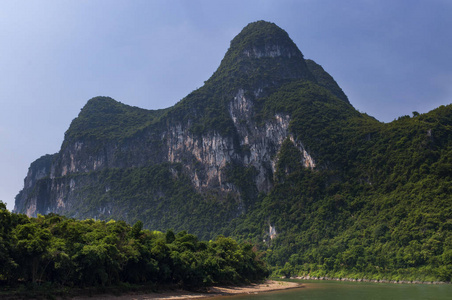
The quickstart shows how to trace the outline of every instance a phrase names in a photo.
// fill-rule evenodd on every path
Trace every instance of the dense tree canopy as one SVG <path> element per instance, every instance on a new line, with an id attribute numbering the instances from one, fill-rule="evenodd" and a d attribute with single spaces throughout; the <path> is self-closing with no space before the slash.
<path id="1" fill-rule="evenodd" d="M 31 218 L 7 211 L 5 205 L 0 202 L 0 279 L 13 283 L 20 281 L 37 283 L 50 282 L 63 285 L 84 287 L 89 286 L 107 286 L 121 282 L 134 283 L 144 283 L 148 282 L 176 284 L 186 287 L 197 287 L 215 284 L 230 284 L 261 280 L 268 276 L 268 271 L 255 247 L 248 243 L 238 243 L 233 239 L 221 236 L 211 241 L 199 241 L 197 237 L 184 231 L 176 233 L 170 230 L 165 233 L 145 230 L 141 221 L 131 226 L 122 221 L 102 221 L 90 219 L 81 221 L 53 214 Z"/>

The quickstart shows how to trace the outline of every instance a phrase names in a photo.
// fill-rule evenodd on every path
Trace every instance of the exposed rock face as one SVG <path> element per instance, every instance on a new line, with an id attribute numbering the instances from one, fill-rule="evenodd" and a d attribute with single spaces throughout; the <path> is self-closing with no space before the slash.
<path id="1" fill-rule="evenodd" d="M 182 99 L 180 107 L 187 103 L 190 110 L 185 111 L 183 120 L 171 117 L 172 108 L 167 109 L 168 114 L 151 112 L 129 107 L 108 98 L 102 97 L 90 100 L 69 129 L 59 153 L 39 159 L 31 165 L 22 190 L 16 197 L 15 211 L 31 216 L 53 212 L 80 217 L 95 217 L 101 213 L 113 214 L 117 208 L 108 203 L 100 204 L 88 213 L 83 214 L 73 210 L 90 195 L 93 186 L 104 186 L 104 194 L 114 187 L 98 174 L 103 171 L 114 169 L 125 170 L 167 163 L 182 165 L 182 172 L 188 176 L 194 188 L 201 193 L 212 192 L 226 195 L 230 193 L 240 198 L 241 190 L 227 175 L 226 169 L 232 164 L 255 169 L 253 177 L 256 193 L 270 191 L 273 185 L 276 162 L 283 141 L 289 138 L 299 151 L 299 160 L 307 168 L 314 169 L 316 165 L 313 157 L 299 140 L 290 133 L 289 125 L 291 121 L 290 113 L 276 113 L 271 117 L 257 121 L 255 116 L 257 112 L 256 103 L 267 95 L 270 87 L 274 89 L 288 80 L 307 80 L 317 82 L 305 62 L 301 53 L 285 32 L 273 24 L 259 23 L 245 28 L 242 33 L 231 42 L 231 46 L 218 70 L 208 82 L 207 90 L 213 90 L 212 95 L 218 95 L 224 88 L 222 83 L 231 68 L 229 64 L 235 64 L 239 72 L 231 75 L 229 90 L 221 99 L 221 104 L 212 103 L 211 99 L 203 98 L 203 104 L 191 103 L 189 99 Z M 229 133 L 207 128 L 200 133 L 192 130 L 194 124 L 204 117 L 203 112 L 216 109 L 219 104 L 232 127 Z M 270 27 L 270 37 L 261 33 L 254 39 L 249 38 L 259 26 Z M 118 137 L 105 130 L 106 126 L 125 131 Z M 239 36 L 244 36 L 251 41 L 241 43 Z M 254 79 L 243 85 L 245 79 L 254 75 Z M 239 212 L 245 209 L 239 201 Z M 179 171 L 172 171 L 175 177 L 179 176 Z M 159 197 L 165 199 L 163 192 Z M 117 126 L 121 122 L 127 125 Z"/>
<path id="2" fill-rule="evenodd" d="M 221 170 L 225 167 L 228 162 L 238 158 L 238 155 L 234 152 L 233 141 L 231 137 L 224 137 L 215 132 L 204 135 L 198 138 L 188 132 L 188 130 L 183 130 L 180 125 L 168 129 L 162 136 L 167 138 L 168 154 L 167 158 L 169 162 L 183 162 L 186 157 L 191 157 L 192 161 L 203 166 L 203 174 L 198 174 L 199 171 L 193 169 L 192 165 L 186 165 L 188 169 L 193 171 L 192 176 L 193 184 L 198 188 L 219 187 L 223 190 L 231 190 L 232 187 L 223 183 Z"/>
<path id="3" fill-rule="evenodd" d="M 289 48 L 276 44 L 268 43 L 263 47 L 259 47 L 253 46 L 249 49 L 244 50 L 243 53 L 246 56 L 250 58 L 258 58 L 269 57 L 273 58 L 278 57 L 283 57 L 292 58 L 290 57 L 295 56 L 299 53 L 295 50 L 297 49 Z"/>
<path id="4" fill-rule="evenodd" d="M 36 216 L 37 213 L 44 214 L 51 212 L 64 213 L 71 207 L 72 203 L 81 200 L 77 198 L 80 189 L 84 189 L 87 178 L 73 175 L 87 174 L 109 168 L 137 167 L 156 162 L 182 163 L 196 188 L 200 190 L 207 189 L 218 189 L 223 192 L 238 192 L 238 188 L 226 179 L 225 167 L 232 162 L 254 167 L 258 171 L 254 181 L 259 192 L 267 192 L 271 189 L 278 150 L 288 136 L 300 150 L 300 159 L 308 167 L 313 168 L 315 165 L 312 157 L 306 152 L 301 143 L 296 141 L 289 133 L 290 116 L 277 114 L 262 125 L 258 125 L 252 120 L 253 102 L 245 97 L 242 88 L 230 102 L 229 113 L 237 130 L 239 139 L 239 149 L 231 136 L 223 136 L 217 132 L 211 132 L 198 136 L 190 132 L 187 124 L 171 124 L 161 132 L 159 147 L 154 151 L 146 147 L 147 141 L 141 137 L 127 141 L 127 145 L 117 142 L 110 142 L 96 148 L 92 141 L 82 140 L 69 144 L 56 155 L 42 158 L 31 165 L 24 183 L 24 189 L 17 195 L 15 211 L 25 213 L 30 216 Z M 123 157 L 127 152 L 127 158 Z"/>
<path id="5" fill-rule="evenodd" d="M 253 120 L 253 104 L 252 100 L 246 97 L 244 90 L 240 89 L 229 105 L 229 113 L 236 127 L 240 137 L 240 145 L 250 150 L 243 155 L 243 164 L 253 166 L 258 172 L 255 182 L 259 192 L 268 192 L 272 186 L 271 181 L 272 175 L 275 171 L 275 157 L 282 143 L 289 135 L 289 128 L 290 116 L 286 115 L 276 114 L 273 119 L 268 121 L 262 126 L 257 125 Z M 315 165 L 312 158 L 304 149 L 300 142 L 298 146 L 301 153 L 307 153 L 300 158 L 303 162 L 312 161 L 312 163 L 306 163 L 312 169 Z M 256 90 L 253 95 L 260 94 Z M 295 143 L 294 137 L 290 139 Z M 271 165 L 271 169 L 267 168 Z"/>
<path id="6" fill-rule="evenodd" d="M 248 150 L 241 153 L 234 143 L 233 137 L 228 136 L 224 137 L 215 131 L 198 137 L 190 133 L 188 129 L 179 124 L 168 128 L 162 135 L 162 140 L 166 140 L 168 152 L 167 158 L 169 162 L 175 162 L 194 161 L 204 167 L 201 175 L 188 163 L 187 168 L 193 172 L 191 177 L 194 185 L 198 188 L 218 187 L 224 191 L 235 191 L 236 188 L 224 180 L 223 170 L 227 164 L 234 161 L 246 166 L 253 166 L 258 172 L 255 182 L 259 192 L 268 192 L 271 187 L 272 175 L 274 171 L 276 154 L 283 141 L 289 134 L 288 129 L 290 119 L 289 115 L 275 115 L 274 119 L 270 120 L 259 126 L 253 121 L 254 110 L 252 101 L 245 97 L 244 89 L 239 89 L 236 95 L 229 103 L 229 114 L 238 132 L 240 147 Z M 307 166 L 313 168 L 315 165 L 313 160 L 299 142 L 298 146 L 303 154 L 300 158 Z"/>
<path id="7" fill-rule="evenodd" d="M 30 216 L 35 215 L 38 209 L 38 205 L 42 207 L 40 199 L 40 193 L 36 193 L 40 189 L 37 183 L 45 179 L 49 175 L 52 162 L 54 155 L 45 155 L 38 159 L 30 165 L 26 178 L 24 180 L 24 187 L 22 191 L 16 196 L 15 211 L 21 212 L 26 214 Z"/>

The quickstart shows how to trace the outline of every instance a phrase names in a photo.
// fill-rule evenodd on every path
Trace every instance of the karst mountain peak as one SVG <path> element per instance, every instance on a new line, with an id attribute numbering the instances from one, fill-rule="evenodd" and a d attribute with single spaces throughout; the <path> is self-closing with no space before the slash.
<path id="1" fill-rule="evenodd" d="M 242 29 L 240 33 L 236 35 L 230 43 L 230 46 L 216 71 L 205 83 L 201 90 L 208 90 L 215 94 L 214 98 L 222 98 L 228 100 L 236 96 L 238 89 L 251 94 L 255 97 L 260 97 L 268 95 L 268 90 L 272 90 L 288 82 L 296 80 L 304 80 L 316 83 L 331 91 L 334 95 L 348 103 L 347 97 L 331 76 L 319 65 L 312 60 L 305 60 L 301 51 L 289 36 L 287 32 L 274 23 L 260 20 L 250 23 Z M 137 109 L 118 102 L 108 97 L 93 97 L 81 111 L 96 114 L 105 112 L 117 114 L 128 108 Z M 199 91 L 195 91 L 179 102 L 189 102 L 192 95 Z M 162 113 L 166 109 L 154 111 L 148 110 L 150 114 Z M 217 105 L 216 101 L 208 101 L 213 105 Z"/>
<path id="2" fill-rule="evenodd" d="M 334 275 L 373 274 L 378 277 L 394 274 L 398 277 L 413 271 L 427 278 L 451 279 L 450 221 L 452 146 L 452 104 L 414 117 L 405 116 L 386 124 L 356 110 L 340 87 L 321 65 L 305 57 L 284 30 L 271 22 L 259 21 L 249 24 L 235 37 L 216 71 L 205 83 L 172 106 L 161 110 L 148 110 L 130 106 L 107 97 L 95 97 L 88 102 L 71 124 L 58 153 L 44 156 L 31 164 L 22 189 L 16 197 L 15 212 L 31 215 L 55 213 L 78 219 L 123 220 L 130 223 L 142 222 L 144 227 L 153 230 L 185 230 L 207 240 L 223 235 L 254 242 L 261 249 L 268 250 L 266 260 L 271 266 L 284 266 L 281 272 L 287 276 L 311 272 L 324 276 L 326 271 Z M 411 256 L 421 249 L 425 255 Z"/>
<path id="3" fill-rule="evenodd" d="M 64 213 L 76 217 L 94 216 L 102 218 L 105 214 L 127 218 L 124 211 L 112 203 L 123 198 L 116 196 L 99 204 L 93 190 L 112 191 L 112 187 L 104 173 L 126 170 L 138 170 L 155 166 L 165 169 L 171 168 L 171 174 L 180 173 L 177 178 L 192 185 L 194 193 L 201 192 L 228 198 L 237 204 L 235 208 L 229 206 L 229 214 L 235 215 L 244 213 L 256 199 L 258 192 L 269 192 L 273 187 L 279 152 L 284 141 L 288 138 L 295 148 L 301 164 L 310 169 L 316 168 L 316 160 L 305 147 L 303 142 L 289 128 L 293 112 L 286 100 L 295 100 L 300 104 L 311 105 L 312 94 L 331 104 L 344 115 L 355 112 L 334 80 L 323 68 L 311 61 L 307 64 L 301 52 L 286 32 L 272 22 L 259 21 L 248 24 L 232 41 L 219 67 L 205 84 L 182 99 L 174 106 L 160 110 L 148 110 L 130 106 L 104 96 L 91 98 L 70 125 L 59 152 L 31 166 L 26 186 L 16 198 L 16 210 L 31 215 L 50 212 Z M 235 181 L 233 174 L 239 170 L 248 170 L 247 180 Z M 280 100 L 279 92 L 284 93 L 288 99 Z M 110 192 L 102 196 L 108 198 L 115 193 Z M 148 224 L 159 224 L 157 219 Z M 104 182 L 100 188 L 98 179 Z M 40 170 L 34 170 L 34 166 L 39 166 Z M 153 191 L 163 195 L 168 193 Z"/>
<path id="4" fill-rule="evenodd" d="M 315 78 L 308 68 L 301 52 L 286 32 L 275 24 L 267 21 L 259 21 L 248 24 L 231 42 L 230 46 L 225 55 L 219 67 L 212 77 L 211 80 L 217 83 L 221 80 L 231 82 L 234 77 L 235 81 L 243 84 L 246 79 L 249 88 L 262 89 L 268 87 L 277 86 L 289 80 L 299 79 L 303 79 L 315 81 Z"/>
<path id="5" fill-rule="evenodd" d="M 264 21 L 259 21 L 248 24 L 231 42 L 230 46 L 224 58 L 235 60 L 243 60 L 269 57 L 274 58 L 278 57 L 289 58 L 293 57 L 300 60 L 303 60 L 303 55 L 296 45 L 285 31 L 273 23 Z"/>

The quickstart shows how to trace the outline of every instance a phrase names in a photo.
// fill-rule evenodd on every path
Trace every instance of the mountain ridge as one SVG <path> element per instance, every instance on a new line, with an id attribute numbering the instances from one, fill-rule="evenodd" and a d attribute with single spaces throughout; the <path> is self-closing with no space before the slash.
<path id="1" fill-rule="evenodd" d="M 312 169 L 315 165 L 315 161 L 303 147 L 288 131 L 290 118 L 287 111 L 283 114 L 274 108 L 272 112 L 258 113 L 265 109 L 261 100 L 275 92 L 275 88 L 294 81 L 318 83 L 316 79 L 307 66 L 302 54 L 285 31 L 272 23 L 259 21 L 247 26 L 231 41 L 231 45 L 217 70 L 206 82 L 204 86 L 194 91 L 175 105 L 166 109 L 154 111 L 128 106 L 107 97 L 95 97 L 88 101 L 66 132 L 60 152 L 52 157 L 51 165 L 46 168 L 50 181 L 61 180 L 67 176 L 77 176 L 106 169 L 138 167 L 145 168 L 153 164 L 167 163 L 183 163 L 194 187 L 199 192 L 218 189 L 217 194 L 234 198 L 237 203 L 256 200 L 256 192 L 267 192 L 272 188 L 275 163 L 275 156 L 284 139 L 291 138 L 299 150 L 301 159 Z M 77 184 L 74 178 L 56 188 L 49 186 L 54 204 L 39 213 L 54 211 L 64 213 L 66 205 L 71 202 L 63 199 L 77 196 L 55 191 L 68 184 L 71 192 Z M 244 200 L 239 188 L 229 180 L 227 174 L 237 169 L 250 168 L 248 174 L 254 173 L 253 179 L 247 178 L 252 187 L 243 187 L 253 191 L 246 196 L 255 200 Z M 32 192 L 18 194 L 17 209 L 32 198 L 34 204 L 39 202 Z M 337 89 L 335 81 L 323 69 L 316 67 L 316 74 L 324 77 L 326 82 Z M 34 215 L 38 212 L 37 208 L 43 205 L 29 205 L 28 213 L 34 209 Z M 215 84 L 229 77 L 228 84 Z M 239 211 L 245 211 L 246 204 L 241 203 Z M 262 72 L 262 68 L 274 71 L 271 73 Z M 256 79 L 247 80 L 252 76 L 258 76 L 256 86 Z"/>
<path id="2" fill-rule="evenodd" d="M 54 212 L 77 218 L 121 219 L 131 223 L 141 220 L 147 228 L 155 230 L 187 230 L 207 240 L 221 234 L 252 241 L 267 251 L 267 260 L 285 274 L 344 272 L 386 273 L 399 269 L 404 275 L 410 267 L 418 274 L 446 280 L 452 275 L 452 239 L 448 225 L 452 220 L 447 204 L 451 199 L 452 106 L 442 106 L 426 114 L 407 116 L 386 124 L 355 110 L 338 84 L 320 65 L 311 60 L 306 60 L 286 32 L 272 23 L 259 21 L 248 25 L 234 38 L 219 67 L 202 87 L 192 92 L 172 107 L 154 111 L 128 106 L 107 97 L 95 97 L 89 101 L 70 125 L 59 152 L 39 159 L 31 165 L 22 190 L 16 197 L 15 211 L 32 215 Z M 413 263 L 411 252 L 430 247 L 434 239 L 439 246 Z M 389 250 L 387 254 L 380 252 L 381 247 Z M 421 233 L 409 233 L 413 228 Z"/>

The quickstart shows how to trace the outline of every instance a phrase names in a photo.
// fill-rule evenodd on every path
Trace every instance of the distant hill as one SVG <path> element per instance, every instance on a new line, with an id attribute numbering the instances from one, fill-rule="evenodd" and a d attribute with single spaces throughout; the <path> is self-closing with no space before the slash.
<path id="1" fill-rule="evenodd" d="M 316 62 L 306 59 L 286 32 L 273 23 L 258 21 L 248 25 L 234 38 L 217 71 L 199 88 L 170 108 L 153 111 L 125 105 L 107 97 L 97 97 L 90 100 L 69 126 L 59 153 L 44 156 L 31 164 L 23 188 L 16 197 L 15 211 L 32 216 L 53 212 L 75 218 L 120 219 L 132 224 L 140 220 L 151 230 L 186 230 L 207 240 L 221 234 L 252 241 L 267 252 L 265 259 L 284 275 L 346 276 L 402 279 L 452 280 L 452 105 L 442 106 L 428 113 L 404 116 L 386 125 L 356 110 L 333 78 Z"/>

